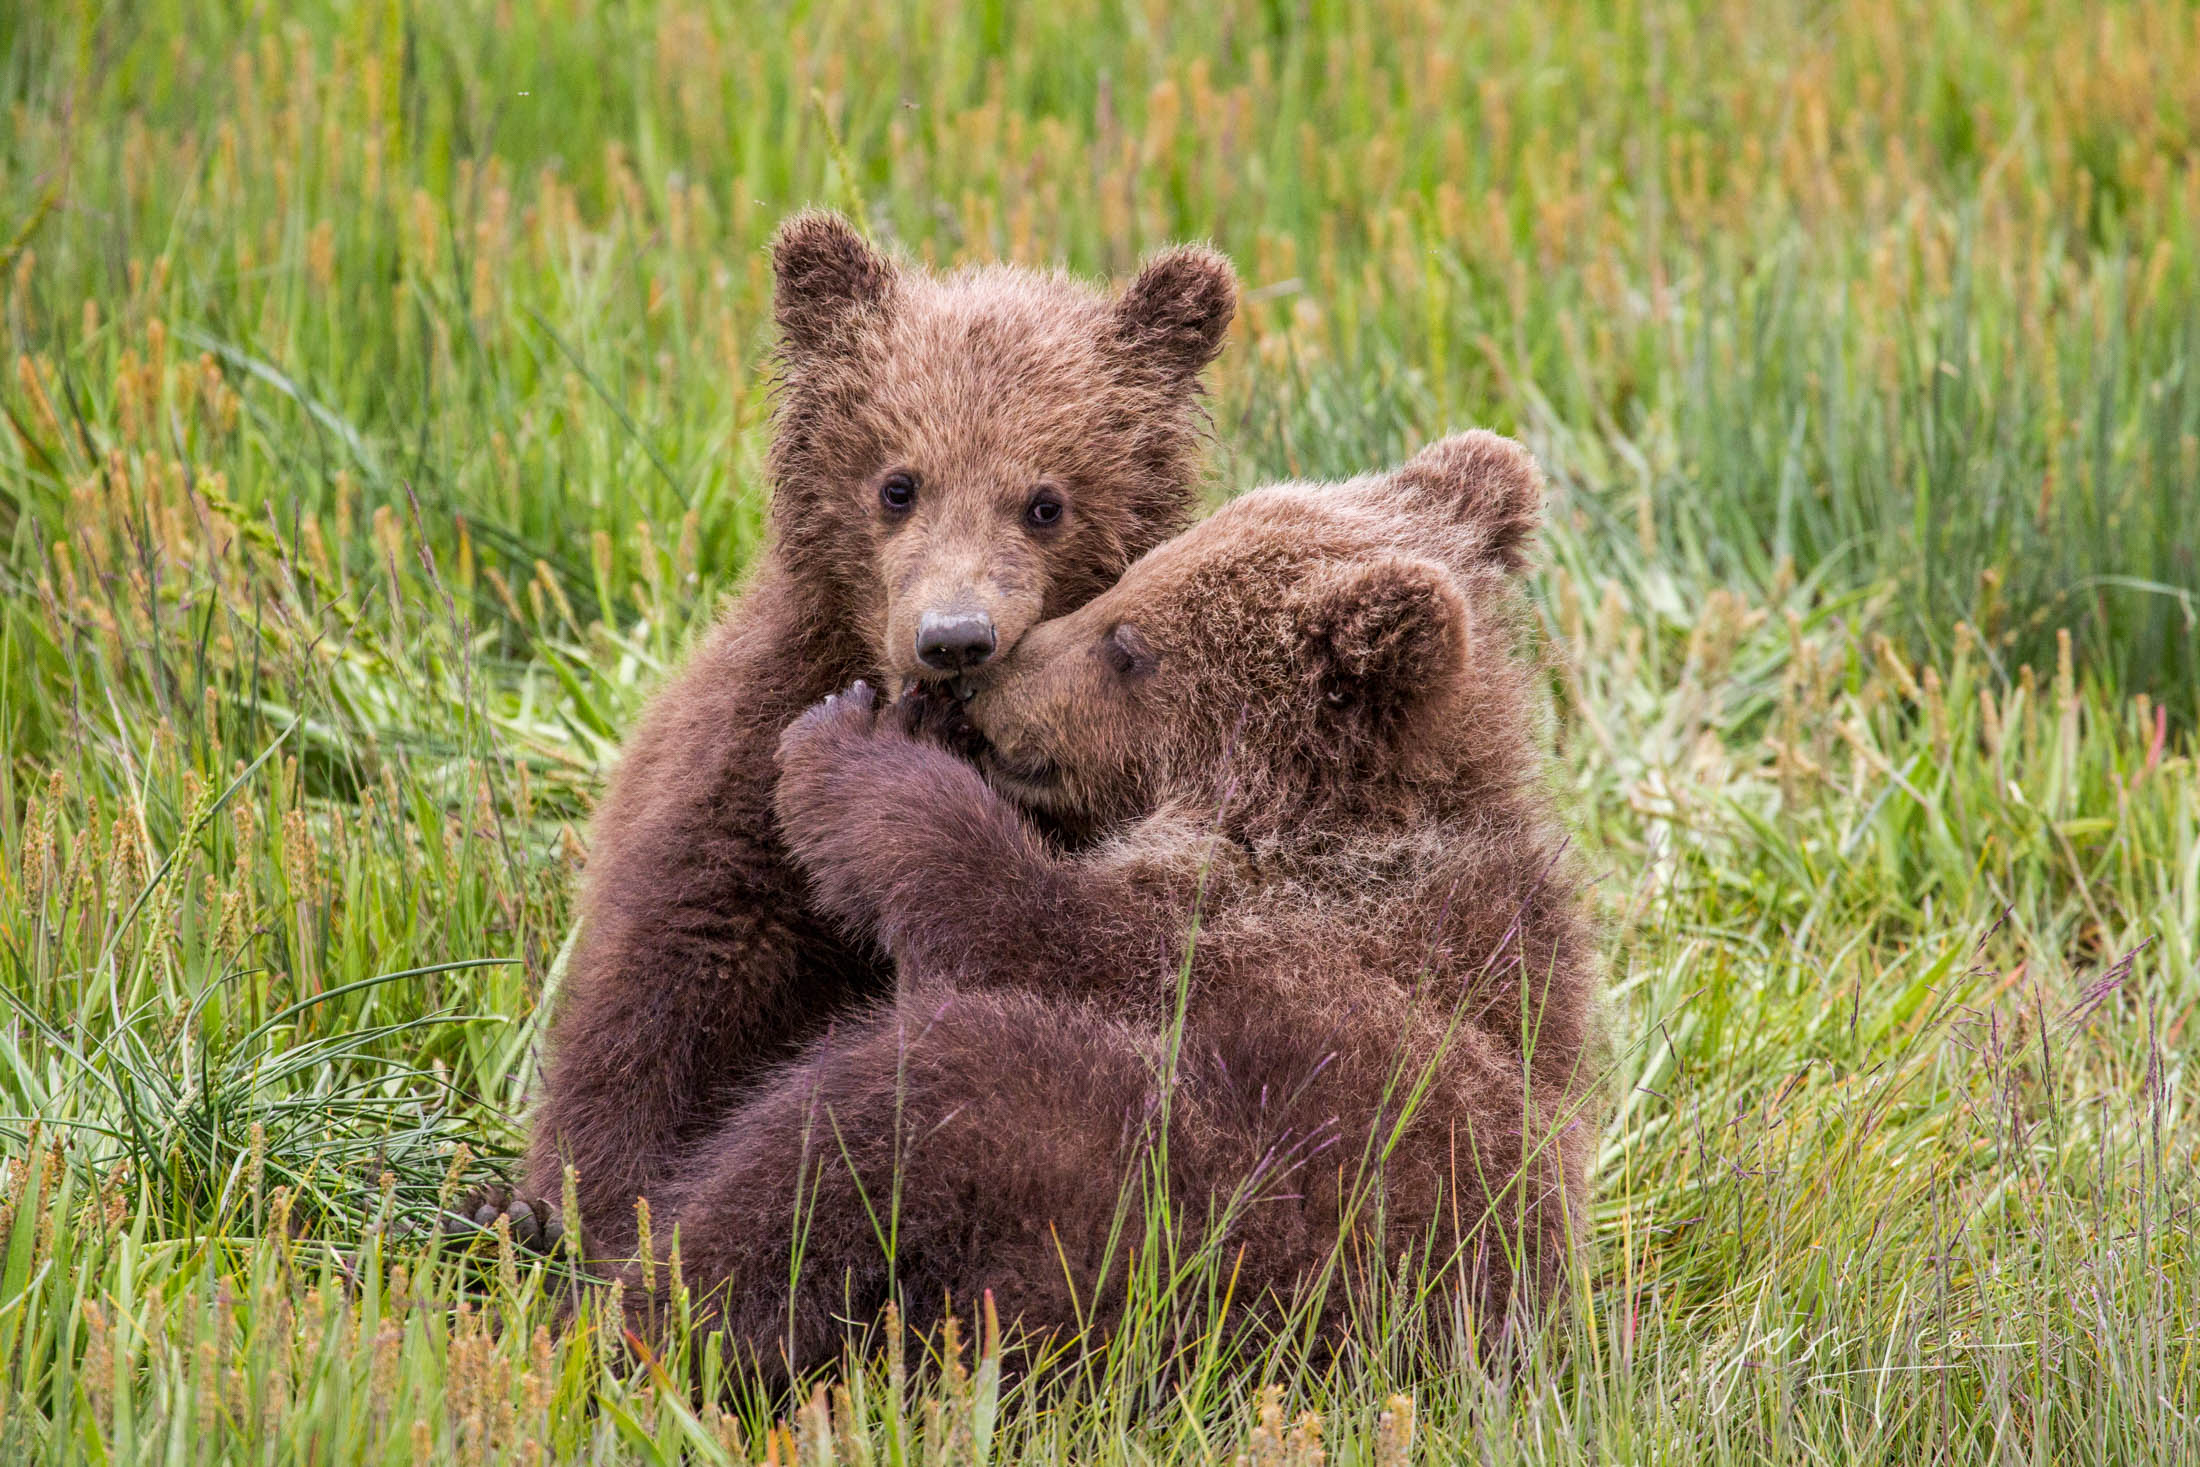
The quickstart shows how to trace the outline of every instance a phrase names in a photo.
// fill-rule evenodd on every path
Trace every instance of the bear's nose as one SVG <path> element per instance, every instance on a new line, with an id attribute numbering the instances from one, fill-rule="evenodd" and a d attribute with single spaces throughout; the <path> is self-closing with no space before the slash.
<path id="1" fill-rule="evenodd" d="M 996 649 L 996 636 L 990 617 L 983 613 L 951 613 L 925 612 L 920 619 L 916 636 L 916 657 L 924 667 L 939 672 L 960 672 L 982 665 Z"/>

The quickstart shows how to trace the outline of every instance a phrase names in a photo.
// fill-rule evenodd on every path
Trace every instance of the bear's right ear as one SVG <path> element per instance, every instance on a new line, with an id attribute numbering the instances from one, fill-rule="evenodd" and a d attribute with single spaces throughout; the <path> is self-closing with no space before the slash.
<path id="1" fill-rule="evenodd" d="M 811 209 L 783 223 L 773 244 L 775 316 L 784 342 L 791 351 L 805 354 L 826 351 L 839 340 L 845 325 L 860 309 L 883 302 L 892 289 L 896 273 L 892 262 L 872 248 L 844 217 L 829 211 Z"/>
<path id="2" fill-rule="evenodd" d="M 1451 537 L 1458 560 L 1491 565 L 1513 574 L 1526 568 L 1533 539 L 1543 520 L 1543 479 L 1536 462 L 1523 446 L 1507 437 L 1479 429 L 1450 436 L 1425 448 L 1393 473 L 1394 484 L 1419 497 L 1450 526 L 1466 533 L 1464 546 Z"/>
<path id="3" fill-rule="evenodd" d="M 1136 364 L 1159 367 L 1164 375 L 1179 380 L 1194 377 L 1218 355 L 1236 306 L 1237 279 L 1228 259 L 1203 246 L 1183 245 L 1153 256 L 1116 302 L 1113 315 L 1117 341 Z"/>

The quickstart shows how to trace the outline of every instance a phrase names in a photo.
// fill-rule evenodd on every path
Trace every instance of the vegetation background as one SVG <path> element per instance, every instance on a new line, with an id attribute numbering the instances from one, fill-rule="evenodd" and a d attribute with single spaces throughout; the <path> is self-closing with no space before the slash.
<path id="1" fill-rule="evenodd" d="M 2191 1021 L 2200 991 L 2200 11 L 2182 0 L 1447 6 L 1415 0 L 697 5 L 547 1 L 78 4 L 0 9 L 0 1354 L 0 1458 L 25 1462 L 1320 1460 L 2122 1462 L 2195 1456 L 2200 1328 Z M 1266 477 L 1358 471 L 1469 423 L 1523 434 L 1552 470 L 1556 520 L 1536 591 L 1554 646 L 1555 764 L 1601 889 L 1618 1051 L 1582 1300 L 1513 1375 L 1488 1376 L 1379 1328 L 1323 1370 L 1278 1347 L 1245 1371 L 1161 1371 L 1136 1331 L 1055 1398 L 918 1358 L 861 1368 L 790 1413 L 693 1398 L 619 1346 L 615 1311 L 549 1329 L 552 1261 L 455 1257 L 403 1227 L 511 1145 L 600 772 L 634 710 L 759 544 L 768 399 L 768 232 L 809 201 L 834 203 L 927 262 L 997 257 L 1119 275 L 1161 241 L 1208 236 L 1238 260 L 1248 290 L 1214 393 L 1217 495 Z"/>

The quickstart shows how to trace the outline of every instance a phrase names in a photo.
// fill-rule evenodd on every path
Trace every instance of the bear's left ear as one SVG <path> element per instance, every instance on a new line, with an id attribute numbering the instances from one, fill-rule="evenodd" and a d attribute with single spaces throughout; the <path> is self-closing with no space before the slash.
<path id="1" fill-rule="evenodd" d="M 1326 569 L 1302 592 L 1302 626 L 1316 688 L 1326 705 L 1383 725 L 1404 718 L 1417 709 L 1448 698 L 1463 676 L 1470 613 L 1452 574 L 1433 562 L 1398 555 Z"/>
<path id="2" fill-rule="evenodd" d="M 1203 246 L 1184 244 L 1152 257 L 1114 305 L 1113 323 L 1117 341 L 1136 367 L 1157 369 L 1164 378 L 1180 380 L 1197 376 L 1218 354 L 1235 310 L 1237 283 L 1233 267 L 1225 257 Z"/>
<path id="3" fill-rule="evenodd" d="M 1453 533 L 1448 537 L 1467 563 L 1491 566 L 1514 575 L 1527 567 L 1535 536 L 1543 520 L 1543 476 L 1532 455 L 1516 441 L 1481 429 L 1452 435 L 1425 448 L 1393 472 L 1392 480 L 1397 489 L 1420 498 Z"/>

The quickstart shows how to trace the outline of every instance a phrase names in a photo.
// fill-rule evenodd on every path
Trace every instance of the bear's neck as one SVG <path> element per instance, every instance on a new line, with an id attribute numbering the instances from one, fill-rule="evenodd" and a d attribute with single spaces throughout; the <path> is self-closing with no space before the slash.
<path id="1" fill-rule="evenodd" d="M 1315 860 L 1327 859 L 1342 845 L 1391 843 L 1403 836 L 1454 825 L 1482 826 L 1536 818 L 1544 798 L 1532 768 L 1519 758 L 1458 758 L 1433 769 L 1371 773 L 1348 779 L 1283 777 L 1257 783 L 1236 779 L 1228 791 L 1215 791 L 1209 806 L 1222 833 L 1240 846 L 1281 856 L 1296 854 Z"/>

